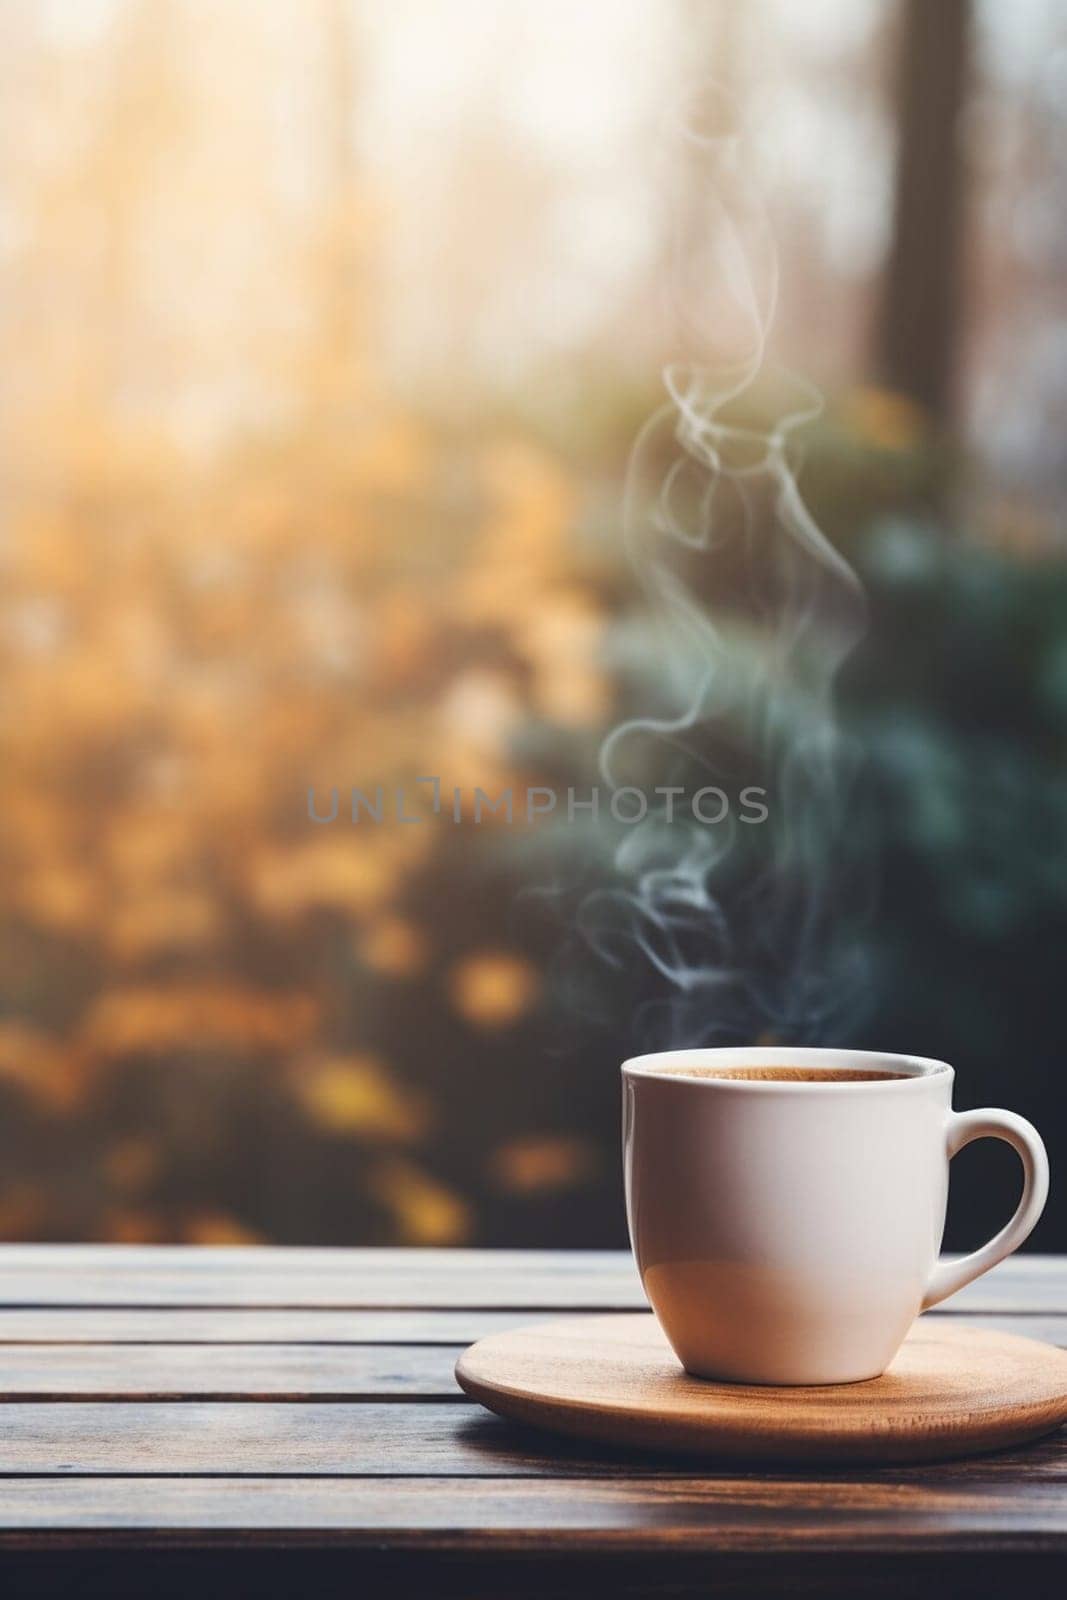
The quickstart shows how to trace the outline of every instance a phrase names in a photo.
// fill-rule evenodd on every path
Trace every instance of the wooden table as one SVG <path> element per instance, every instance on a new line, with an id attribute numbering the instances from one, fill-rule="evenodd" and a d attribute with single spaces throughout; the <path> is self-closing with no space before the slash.
<path id="1" fill-rule="evenodd" d="M 934 1466 L 856 1471 L 717 1470 L 707 1464 L 625 1456 L 522 1432 L 465 1401 L 451 1377 L 458 1350 L 483 1333 L 567 1312 L 633 1309 L 644 1303 L 629 1257 L 622 1254 L 0 1246 L 0 1593 L 89 1595 L 433 1593 L 494 1596 L 671 1593 L 993 1594 L 1067 1592 L 1067 1434 L 1007 1454 Z M 944 1314 L 1067 1344 L 1067 1258 L 1016 1257 L 956 1297 Z"/>

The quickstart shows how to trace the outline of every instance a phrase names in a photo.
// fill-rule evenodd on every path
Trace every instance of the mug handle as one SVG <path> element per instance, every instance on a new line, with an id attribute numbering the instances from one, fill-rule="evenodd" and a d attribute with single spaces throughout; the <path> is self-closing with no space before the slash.
<path id="1" fill-rule="evenodd" d="M 961 1258 L 939 1261 L 933 1271 L 921 1308 L 925 1310 L 937 1304 L 997 1264 L 1020 1246 L 1030 1234 L 1040 1217 L 1047 1198 L 1049 1179 L 1048 1157 L 1042 1139 L 1031 1123 L 1016 1114 L 1001 1109 L 984 1108 L 960 1113 L 950 1112 L 947 1133 L 947 1154 L 949 1161 L 964 1146 L 982 1137 L 999 1138 L 1013 1147 L 1021 1159 L 1024 1172 L 1023 1193 L 1016 1211 L 1008 1223 L 980 1249 Z"/>

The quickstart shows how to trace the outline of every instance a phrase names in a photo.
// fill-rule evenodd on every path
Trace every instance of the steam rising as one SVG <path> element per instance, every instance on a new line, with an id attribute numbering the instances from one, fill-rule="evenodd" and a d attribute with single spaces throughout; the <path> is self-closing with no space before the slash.
<path id="1" fill-rule="evenodd" d="M 738 138 L 718 130 L 726 102 L 718 93 L 691 108 L 684 130 L 689 184 L 700 184 L 702 225 L 698 236 L 682 217 L 675 232 L 675 273 L 684 338 L 700 363 L 670 365 L 663 374 L 668 399 L 642 429 L 631 455 L 624 510 L 626 548 L 661 631 L 660 700 L 645 713 L 616 727 L 602 746 L 600 765 L 605 785 L 765 785 L 770 818 L 754 827 L 737 816 L 712 826 L 664 811 L 627 832 L 615 855 L 617 885 L 589 895 L 579 913 L 579 931 L 602 959 L 630 974 L 651 967 L 656 988 L 636 1019 L 643 1044 L 664 1047 L 772 1037 L 826 1042 L 853 1013 L 863 978 L 847 937 L 867 890 L 847 857 L 844 810 L 853 763 L 838 731 L 833 708 L 834 678 L 863 629 L 865 601 L 856 575 L 819 529 L 797 487 L 795 434 L 821 410 L 817 390 L 770 367 L 767 350 L 778 294 L 777 258 L 765 215 L 742 176 Z"/>

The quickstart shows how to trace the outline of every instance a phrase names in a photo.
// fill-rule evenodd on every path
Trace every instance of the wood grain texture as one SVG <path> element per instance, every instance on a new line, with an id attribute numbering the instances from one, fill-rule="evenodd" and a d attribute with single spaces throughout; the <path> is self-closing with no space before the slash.
<path id="1" fill-rule="evenodd" d="M 647 1313 L 591 1319 L 577 1318 L 491 1335 L 464 1353 L 457 1365 L 457 1378 L 467 1394 L 509 1419 L 620 1447 L 685 1452 L 720 1459 L 834 1462 L 924 1461 L 998 1449 L 1038 1437 L 1067 1422 L 1067 1352 L 1016 1335 L 977 1330 L 953 1320 L 919 1319 L 886 1374 L 869 1382 L 815 1387 L 771 1387 L 709 1382 L 685 1374 L 652 1315 Z"/>
<path id="2" fill-rule="evenodd" d="M 6 1344 L 224 1344 L 365 1344 L 465 1346 L 488 1333 L 558 1318 L 558 1307 L 545 1310 L 403 1310 L 237 1309 L 132 1308 L 100 1310 L 91 1307 L 45 1308 L 0 1309 L 0 1347 Z M 1067 1318 L 1044 1318 L 1044 1325 L 1058 1332 L 1067 1345 Z"/>
<path id="3" fill-rule="evenodd" d="M 734 1549 L 765 1551 L 771 1536 L 777 1548 L 954 1549 L 980 1540 L 1008 1548 L 1033 1538 L 1057 1538 L 1067 1512 L 1067 1483 L 1036 1482 L 1024 1498 L 1007 1485 L 959 1474 L 932 1483 L 894 1479 L 890 1494 L 881 1480 L 855 1482 L 846 1477 L 719 1476 L 653 1477 L 632 1472 L 623 1480 L 467 1480 L 450 1477 L 309 1479 L 84 1478 L 8 1481 L 0 1499 L 0 1546 L 17 1546 L 19 1533 L 61 1528 L 95 1534 L 101 1539 L 130 1530 L 202 1533 L 210 1543 L 233 1531 L 305 1530 L 338 1534 L 355 1544 L 372 1543 L 387 1533 L 394 1542 L 431 1548 L 474 1547 L 497 1551 L 528 1548 L 536 1537 L 581 1532 L 584 1549 L 663 1550 L 666 1545 L 713 1552 Z"/>
<path id="4" fill-rule="evenodd" d="M 210 1344 L 371 1345 L 376 1344 L 463 1347 L 493 1333 L 559 1319 L 559 1309 L 378 1311 L 241 1309 L 188 1310 L 181 1308 L 129 1309 L 45 1308 L 0 1309 L 0 1362 L 5 1345 L 39 1345 Z M 1014 1313 L 956 1313 L 950 1306 L 927 1313 L 932 1318 L 964 1316 L 967 1326 L 1019 1334 L 1067 1348 L 1067 1314 L 1053 1315 Z"/>
<path id="5" fill-rule="evenodd" d="M 337 1403 L 261 1401 L 255 1404 L 190 1400 L 182 1402 L 10 1402 L 0 1410 L 0 1477 L 33 1474 L 69 1475 L 218 1474 L 225 1476 L 453 1476 L 553 1478 L 579 1476 L 626 1478 L 636 1471 L 644 1475 L 695 1476 L 707 1473 L 708 1459 L 634 1452 L 510 1424 L 474 1405 L 435 1401 Z M 1009 1454 L 973 1458 L 972 1474 L 987 1462 L 993 1481 L 1020 1472 L 1025 1481 L 1067 1481 L 1067 1436 L 1061 1431 Z M 724 1464 L 732 1476 L 740 1471 L 737 1461 Z M 903 1466 L 905 1472 L 938 1470 Z M 870 1467 L 876 1475 L 889 1469 Z"/>
<path id="6" fill-rule="evenodd" d="M 571 1307 L 586 1309 L 638 1309 L 646 1304 L 631 1257 L 625 1252 L 469 1251 L 238 1247 L 126 1246 L 16 1246 L 0 1246 L 0 1306 L 233 1306 L 412 1309 Z"/>
<path id="7" fill-rule="evenodd" d="M 48 1400 L 87 1397 L 100 1401 L 138 1397 L 155 1400 L 238 1399 L 253 1403 L 262 1398 L 357 1400 L 367 1398 L 404 1400 L 416 1397 L 463 1400 L 452 1373 L 460 1348 L 381 1345 L 128 1345 L 0 1346 L 0 1406 L 13 1400 Z"/>
<path id="8" fill-rule="evenodd" d="M 0 1245 L 0 1307 L 237 1307 L 353 1309 L 532 1309 L 623 1310 L 644 1309 L 646 1301 L 627 1251 L 551 1251 L 401 1250 L 246 1247 Z M 1067 1314 L 1067 1265 L 1063 1257 L 1015 1256 L 953 1297 L 953 1311 Z"/>

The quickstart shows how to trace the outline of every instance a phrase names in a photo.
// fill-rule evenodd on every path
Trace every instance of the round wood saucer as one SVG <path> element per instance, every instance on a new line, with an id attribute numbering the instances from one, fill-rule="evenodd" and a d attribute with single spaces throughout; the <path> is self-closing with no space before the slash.
<path id="1" fill-rule="evenodd" d="M 810 1462 L 901 1462 L 956 1457 L 993 1450 L 1036 1438 L 1067 1421 L 1067 1353 L 1052 1346 L 1012 1334 L 973 1329 L 945 1316 L 917 1320 L 891 1367 L 878 1379 L 838 1386 L 764 1387 L 694 1379 L 682 1370 L 651 1313 L 589 1315 L 491 1335 L 470 1347 L 457 1361 L 456 1378 L 467 1394 L 504 1417 L 573 1436 L 611 1444 L 734 1459 Z"/>

